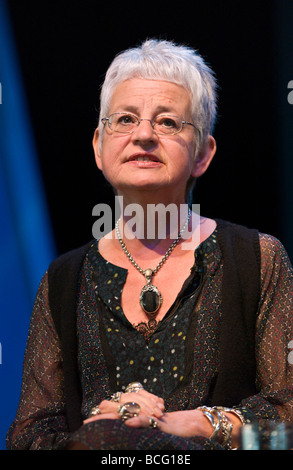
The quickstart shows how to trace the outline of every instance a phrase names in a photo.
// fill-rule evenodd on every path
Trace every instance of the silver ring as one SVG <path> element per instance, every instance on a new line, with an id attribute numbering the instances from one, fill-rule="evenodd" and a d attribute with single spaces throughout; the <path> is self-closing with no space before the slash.
<path id="1" fill-rule="evenodd" d="M 117 402 L 119 402 L 122 394 L 122 392 L 118 391 L 120 392 L 114 392 L 116 393 L 112 394 L 111 399 L 110 401 Z"/>
<path id="2" fill-rule="evenodd" d="M 153 417 L 149 416 L 149 427 L 153 428 L 157 428 L 158 427 L 158 423 Z"/>
<path id="3" fill-rule="evenodd" d="M 144 389 L 141 383 L 139 382 L 133 382 L 129 384 L 128 384 L 125 390 L 125 393 L 137 392 Z"/>
<path id="4" fill-rule="evenodd" d="M 102 413 L 99 407 L 97 406 L 96 406 L 92 408 L 90 412 L 89 417 L 90 417 L 102 414 Z"/>
<path id="5" fill-rule="evenodd" d="M 140 411 L 140 405 L 134 402 L 127 402 L 122 405 L 118 407 L 118 413 L 122 420 L 124 421 L 128 419 L 139 415 Z"/>

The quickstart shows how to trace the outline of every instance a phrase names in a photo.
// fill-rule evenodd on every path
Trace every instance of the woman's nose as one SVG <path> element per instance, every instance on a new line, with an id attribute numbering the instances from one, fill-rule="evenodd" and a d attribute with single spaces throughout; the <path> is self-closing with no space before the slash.
<path id="1" fill-rule="evenodd" d="M 132 134 L 132 136 L 135 141 L 139 141 L 144 143 L 147 142 L 153 142 L 157 141 L 158 137 L 152 126 L 152 123 L 150 119 L 142 119 L 141 118 L 140 123 Z"/>

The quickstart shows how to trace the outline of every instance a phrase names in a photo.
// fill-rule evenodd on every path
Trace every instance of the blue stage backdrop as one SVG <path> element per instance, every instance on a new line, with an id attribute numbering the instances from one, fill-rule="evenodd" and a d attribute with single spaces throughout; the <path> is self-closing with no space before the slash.
<path id="1" fill-rule="evenodd" d="M 1 46 L 0 57 L 0 218 L 1 222 L 0 237 L 0 382 L 0 450 L 5 449 L 5 438 L 7 430 L 15 416 L 20 393 L 23 359 L 30 317 L 34 299 L 39 282 L 50 261 L 55 257 L 55 250 L 41 181 L 38 169 L 37 158 L 27 110 L 21 76 L 16 55 L 5 0 L 0 1 L 0 42 Z"/>

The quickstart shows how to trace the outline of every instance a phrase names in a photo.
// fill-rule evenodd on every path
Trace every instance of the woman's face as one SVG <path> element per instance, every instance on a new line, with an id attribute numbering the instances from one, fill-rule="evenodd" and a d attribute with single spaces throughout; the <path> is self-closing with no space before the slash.
<path id="1" fill-rule="evenodd" d="M 196 164 L 194 158 L 196 147 L 195 130 L 193 126 L 185 125 L 180 133 L 175 135 L 157 135 L 148 120 L 143 120 L 132 134 L 121 134 L 114 132 L 106 125 L 104 130 L 102 150 L 99 150 L 99 137 L 97 129 L 93 141 L 97 165 L 111 185 L 122 195 L 126 191 L 163 191 L 184 202 L 184 198 L 186 183 L 190 175 L 196 176 Z M 180 85 L 165 81 L 149 80 L 134 78 L 123 82 L 116 87 L 112 98 L 108 115 L 119 112 L 129 112 L 143 119 L 152 119 L 161 114 L 170 114 L 178 116 L 184 120 L 192 122 L 191 111 L 191 100 L 188 91 Z"/>

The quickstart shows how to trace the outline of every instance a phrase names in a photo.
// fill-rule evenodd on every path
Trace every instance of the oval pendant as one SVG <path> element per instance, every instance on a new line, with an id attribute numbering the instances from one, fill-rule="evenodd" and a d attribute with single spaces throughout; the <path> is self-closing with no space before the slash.
<path id="1" fill-rule="evenodd" d="M 157 288 L 157 287 L 151 284 L 146 284 L 142 289 L 140 295 L 140 304 L 145 313 L 151 316 L 154 316 L 161 306 L 162 304 L 162 300 L 163 300 L 160 292 Z"/>

